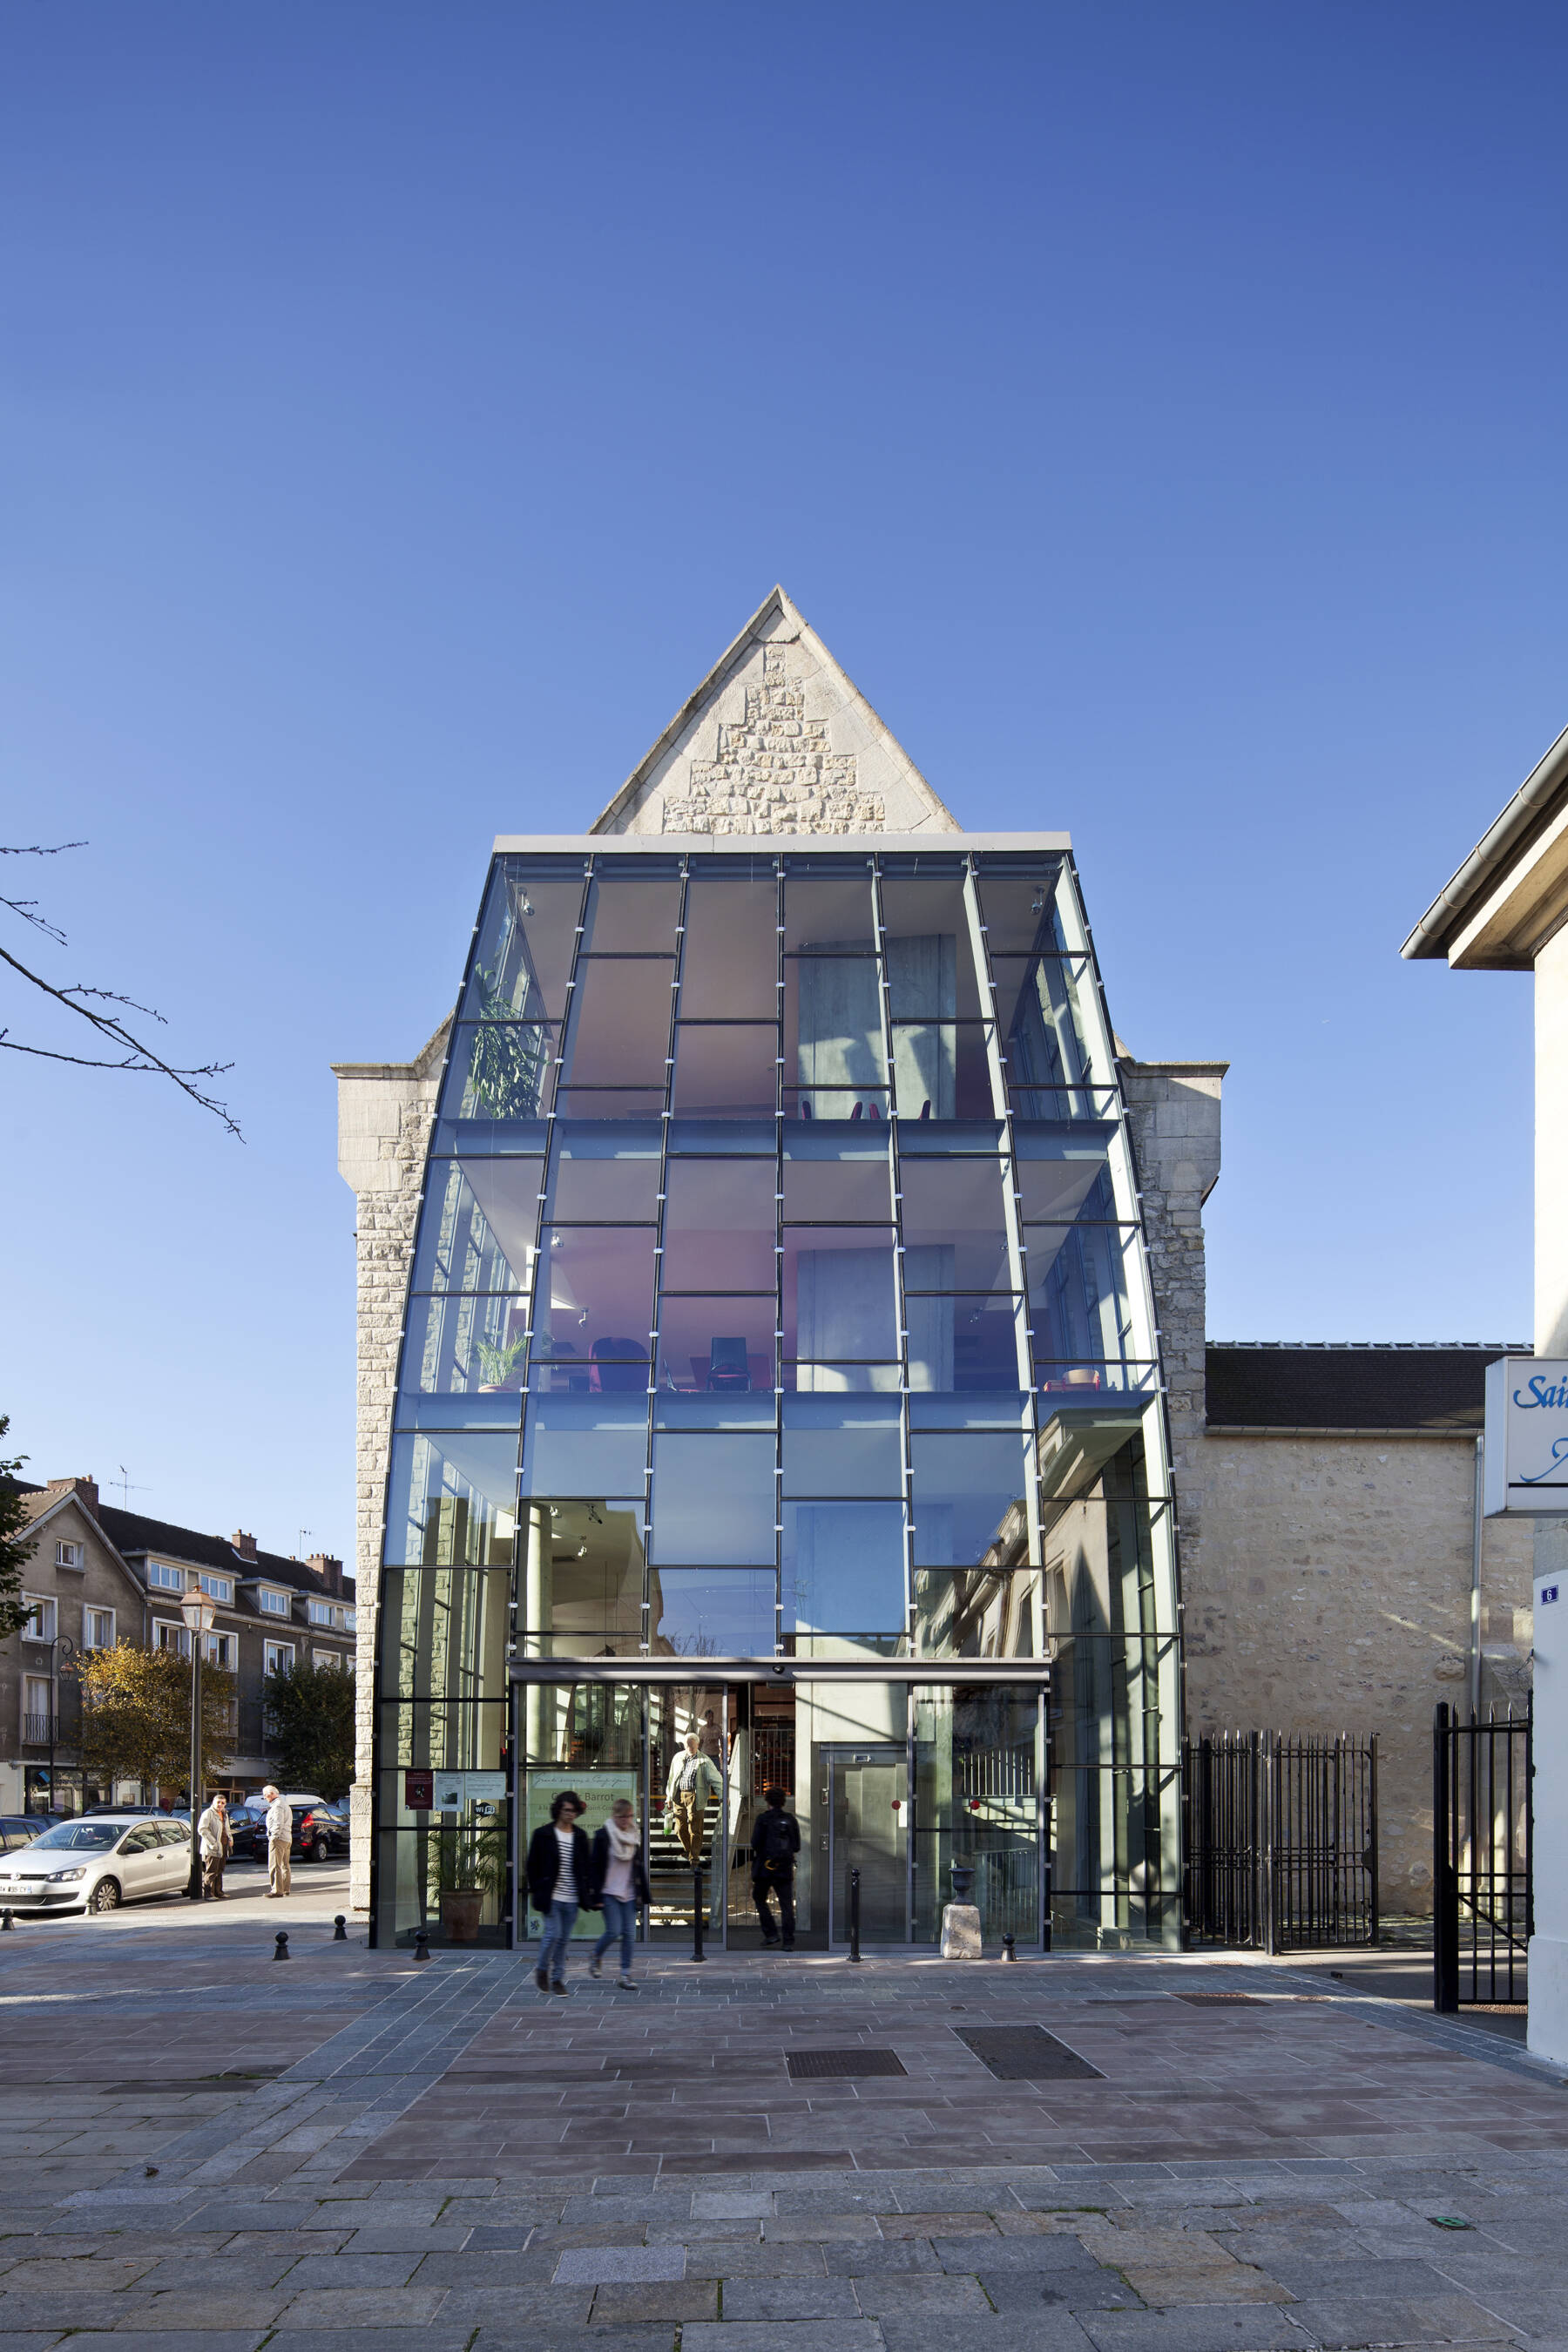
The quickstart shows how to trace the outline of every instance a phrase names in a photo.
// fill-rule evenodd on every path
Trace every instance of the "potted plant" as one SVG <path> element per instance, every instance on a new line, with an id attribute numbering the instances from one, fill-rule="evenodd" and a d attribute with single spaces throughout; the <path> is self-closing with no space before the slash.
<path id="1" fill-rule="evenodd" d="M 476 1343 L 480 1372 L 479 1392 L 488 1393 L 507 1390 L 515 1385 L 517 1368 L 527 1344 L 526 1333 L 511 1340 L 496 1343 L 481 1340 Z"/>
<path id="2" fill-rule="evenodd" d="M 467 1828 L 445 1826 L 430 1834 L 427 1845 L 428 1881 L 437 1895 L 443 1932 L 448 1943 L 470 1944 L 476 1941 L 485 1897 L 500 1895 L 505 1886 L 506 1846 L 503 1832 L 498 1828 Z"/>
<path id="3" fill-rule="evenodd" d="M 479 1020 L 472 1033 L 465 1099 L 460 1117 L 502 1119 L 538 1117 L 542 1072 L 549 1056 L 546 1034 L 538 1023 L 521 1023 L 490 973 L 480 968 L 475 975 L 480 1003 Z"/>

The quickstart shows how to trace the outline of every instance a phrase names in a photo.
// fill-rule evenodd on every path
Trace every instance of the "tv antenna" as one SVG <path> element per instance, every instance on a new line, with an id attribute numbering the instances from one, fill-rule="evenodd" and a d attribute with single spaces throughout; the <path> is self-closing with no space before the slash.
<path id="1" fill-rule="evenodd" d="M 121 1465 L 118 1478 L 108 1482 L 111 1484 L 119 1483 L 121 1486 L 122 1494 L 122 1509 L 128 1507 L 128 1496 L 130 1491 L 152 1491 L 146 1487 L 130 1480 L 125 1465 Z"/>

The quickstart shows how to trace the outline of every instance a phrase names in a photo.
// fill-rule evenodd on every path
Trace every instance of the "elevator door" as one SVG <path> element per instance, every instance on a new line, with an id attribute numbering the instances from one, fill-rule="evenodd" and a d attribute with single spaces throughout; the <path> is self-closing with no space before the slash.
<path id="1" fill-rule="evenodd" d="M 865 1748 L 833 1748 L 826 1754 L 831 1831 L 829 1941 L 839 1946 L 848 1941 L 850 1871 L 859 1869 L 860 1938 L 867 1945 L 905 1943 L 910 1936 L 908 1756 L 900 1744 Z"/>

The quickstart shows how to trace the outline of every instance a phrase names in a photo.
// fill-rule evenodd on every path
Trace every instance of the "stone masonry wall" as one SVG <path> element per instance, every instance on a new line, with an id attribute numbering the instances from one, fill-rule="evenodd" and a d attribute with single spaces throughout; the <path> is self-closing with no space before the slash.
<path id="1" fill-rule="evenodd" d="M 722 835 L 847 835 L 883 830 L 887 819 L 883 797 L 858 788 L 856 755 L 829 752 L 826 722 L 806 719 L 804 685 L 787 677 L 785 645 L 777 642 L 763 647 L 762 685 L 747 688 L 742 723 L 718 722 L 716 756 L 710 760 L 691 760 L 688 794 L 663 801 L 661 827 L 665 833 Z"/>

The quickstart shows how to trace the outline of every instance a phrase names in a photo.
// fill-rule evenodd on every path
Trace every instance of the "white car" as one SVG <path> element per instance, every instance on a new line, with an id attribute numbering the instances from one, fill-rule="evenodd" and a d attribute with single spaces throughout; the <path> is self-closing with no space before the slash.
<path id="1" fill-rule="evenodd" d="M 112 1911 L 124 1902 L 183 1892 L 188 1885 L 192 1855 L 189 1824 L 165 1816 L 109 1814 L 63 1820 L 24 1848 L 0 1857 L 0 1906 L 19 1912 Z"/>

